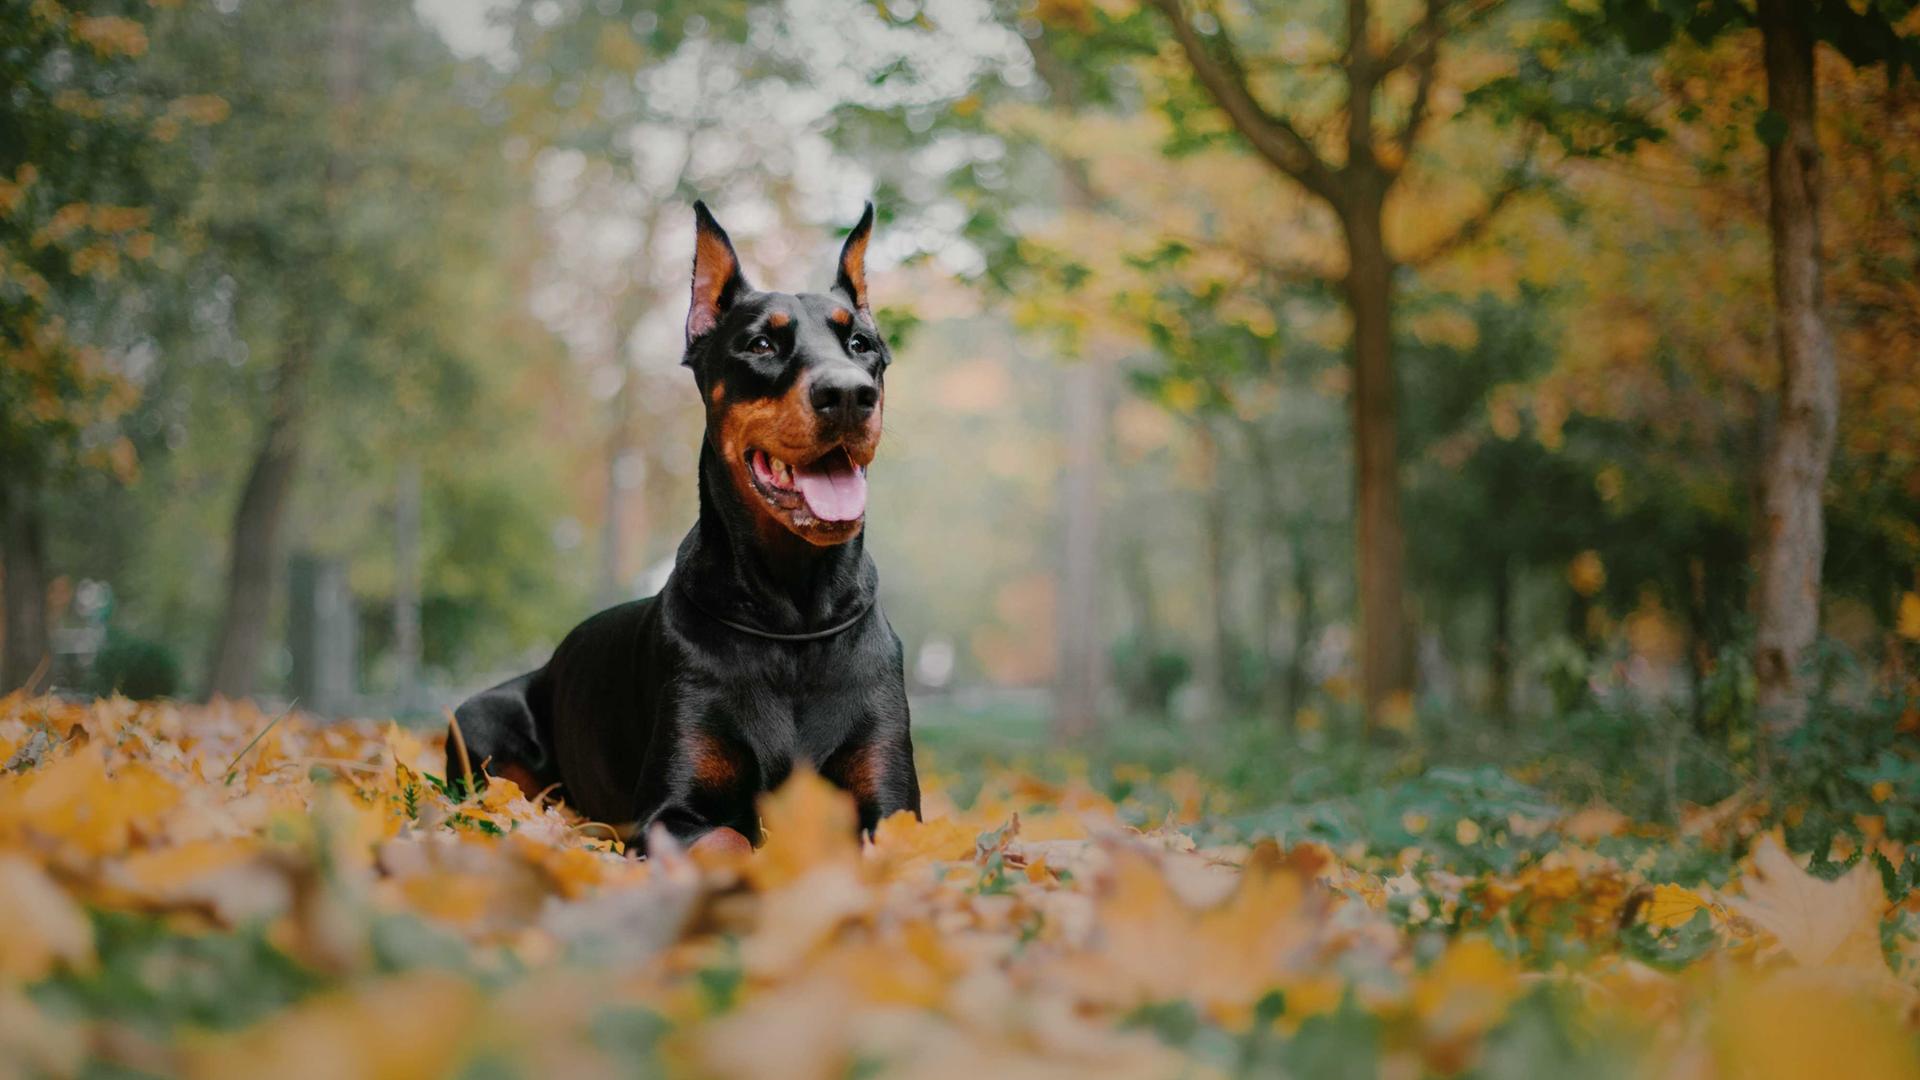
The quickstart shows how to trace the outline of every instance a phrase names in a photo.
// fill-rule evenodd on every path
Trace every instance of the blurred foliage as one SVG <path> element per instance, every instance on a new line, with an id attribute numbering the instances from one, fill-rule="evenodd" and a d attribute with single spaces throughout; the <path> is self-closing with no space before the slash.
<path id="1" fill-rule="evenodd" d="M 764 800 L 768 846 L 751 856 L 657 849 L 641 863 L 567 813 L 496 779 L 481 796 L 456 799 L 432 772 L 442 748 L 392 725 L 272 717 L 244 705 L 207 709 L 1 698 L 0 903 L 14 920 L 0 966 L 15 983 L 2 1043 L 21 1068 L 59 1075 L 545 1075 L 560 1062 L 579 1075 L 833 1076 L 854 1069 L 1082 1072 L 1145 1076 L 1309 1070 L 1315 1075 L 1490 1076 L 1664 1074 L 1683 1062 L 1747 1076 L 1758 1056 L 1790 1076 L 1824 1075 L 1839 1058 L 1866 1075 L 1905 1076 L 1915 1066 L 1911 1006 L 1920 991 L 1912 907 L 1920 856 L 1910 767 L 1877 761 L 1832 787 L 1830 766 L 1650 820 L 1494 766 L 1381 767 L 1381 755 L 1348 754 L 1344 773 L 1310 749 L 1285 792 L 1238 789 L 1199 771 L 1050 753 L 1012 766 L 931 753 L 926 822 L 892 818 L 862 847 L 844 794 L 803 772 Z M 1874 708 L 1871 741 L 1898 759 L 1916 734 L 1912 701 Z M 1859 724 L 1844 746 L 1817 719 L 1796 757 L 1859 753 Z M 982 1008 L 967 988 L 996 990 Z"/>
<path id="2" fill-rule="evenodd" d="M 1163 12 L 1128 1 L 944 4 L 508 2 L 450 17 L 384 5 L 242 3 L 27 8 L 4 20 L 14 85 L 0 142 L 9 363 L 0 420 L 6 467 L 42 508 L 60 630 L 96 629 L 72 599 L 87 581 L 111 586 L 107 642 L 155 641 L 177 658 L 176 694 L 202 690 L 237 500 L 291 354 L 312 350 L 301 464 L 283 529 L 291 552 L 340 561 L 354 596 L 359 689 L 376 697 L 401 690 L 395 608 L 408 600 L 395 526 L 402 475 L 420 476 L 419 648 L 437 699 L 535 658 L 590 607 L 637 591 L 689 522 L 698 410 L 677 364 L 687 200 L 704 195 L 722 211 L 757 282 L 787 289 L 821 285 L 834 237 L 869 190 L 880 204 L 875 277 L 882 325 L 899 346 L 872 539 L 907 651 L 952 657 L 927 687 L 1015 695 L 1052 677 L 1066 364 L 1099 365 L 1102 617 L 1114 722 L 1200 743 L 1345 730 L 1356 698 L 1350 343 L 1337 222 L 1235 139 L 1166 34 Z M 1609 3 L 1484 6 L 1437 50 L 1426 127 L 1387 206 L 1411 609 L 1421 637 L 1421 722 L 1497 739 L 1565 728 L 1609 755 L 1674 728 L 1725 779 L 1752 765 L 1749 597 L 1757 486 L 1778 374 L 1768 338 L 1764 86 L 1742 5 Z M 1920 155 L 1907 7 L 1821 4 L 1822 84 L 1831 320 L 1841 356 L 1842 430 L 1828 492 L 1827 629 L 1850 664 L 1821 669 L 1830 701 L 1886 700 L 1912 681 L 1901 604 L 1920 593 L 1920 365 L 1914 362 Z M 1337 121 L 1320 68 L 1338 57 L 1341 5 L 1229 12 L 1227 26 L 1268 100 Z M 335 93 L 330 43 L 346 10 L 359 12 L 358 94 Z M 1418 84 L 1396 75 L 1377 91 L 1382 130 L 1409 116 Z M 22 335 L 58 325 L 71 349 L 33 354 Z M 1414 8 L 1381 8 L 1382 35 L 1413 29 Z M 1511 180 L 1515 191 L 1475 232 L 1455 238 Z M 286 657 L 274 649 L 263 691 L 285 692 Z M 267 637 L 286 640 L 279 598 Z"/>
<path id="3" fill-rule="evenodd" d="M 0 482 L 32 490 L 47 470 L 90 465 L 130 479 L 135 465 L 130 448 L 111 426 L 137 394 L 106 353 L 121 341 L 112 333 L 123 306 L 114 285 L 154 255 L 153 215 L 140 151 L 162 130 L 213 121 L 221 107 L 204 99 L 152 99 L 132 89 L 137 61 L 149 51 L 144 3 L 89 5 L 84 12 L 49 2 L 13 5 L 0 27 L 0 75 L 8 89 L 6 107 L 0 111 L 0 350 L 0 400 L 10 404 L 0 415 Z"/>
<path id="4" fill-rule="evenodd" d="M 181 691 L 181 670 L 178 656 L 171 646 L 163 642 L 145 639 L 115 628 L 108 632 L 105 643 L 95 656 L 88 690 L 100 696 L 121 695 L 136 701 L 170 697 Z"/>

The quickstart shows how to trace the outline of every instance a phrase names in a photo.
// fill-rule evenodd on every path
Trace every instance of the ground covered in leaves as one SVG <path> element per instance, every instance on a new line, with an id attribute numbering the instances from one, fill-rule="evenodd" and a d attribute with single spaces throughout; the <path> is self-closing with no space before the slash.
<path id="1" fill-rule="evenodd" d="M 476 799 L 450 798 L 434 740 L 390 725 L 320 725 L 228 705 L 193 708 L 14 697 L 0 702 L 0 1071 L 32 1075 L 267 1077 L 924 1076 L 1913 1076 L 1920 1070 L 1916 863 L 1876 822 L 1812 855 L 1787 851 L 1754 797 L 1690 810 L 1676 827 L 1639 825 L 1600 805 L 1561 809 L 1498 772 L 1437 772 L 1341 801 L 1223 814 L 1198 778 L 1126 770 L 1048 781 L 1006 771 L 944 784 L 932 761 L 925 824 L 891 819 L 866 846 L 855 841 L 851 805 L 821 780 L 801 775 L 763 803 L 768 844 L 750 857 L 628 859 L 606 830 L 496 783 Z"/>

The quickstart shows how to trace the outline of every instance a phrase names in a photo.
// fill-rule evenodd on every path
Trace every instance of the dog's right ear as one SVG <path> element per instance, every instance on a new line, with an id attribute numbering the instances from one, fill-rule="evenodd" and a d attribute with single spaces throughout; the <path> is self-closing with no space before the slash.
<path id="1" fill-rule="evenodd" d="M 739 296 L 750 289 L 741 271 L 738 259 L 726 233 L 702 201 L 696 201 L 694 207 L 696 222 L 695 249 L 692 272 L 691 304 L 686 324 L 686 339 L 689 346 L 716 328 L 723 316 Z"/>

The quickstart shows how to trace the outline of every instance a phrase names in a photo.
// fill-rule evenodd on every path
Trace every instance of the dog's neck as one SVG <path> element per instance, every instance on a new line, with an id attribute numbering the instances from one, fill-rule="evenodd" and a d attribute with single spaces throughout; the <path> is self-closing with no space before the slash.
<path id="1" fill-rule="evenodd" d="M 809 633 L 839 624 L 871 605 L 877 586 L 877 570 L 863 548 L 864 531 L 842 545 L 817 546 L 770 522 L 744 503 L 731 475 L 708 440 L 703 440 L 698 472 L 700 516 L 679 547 L 673 578 L 707 612 L 775 634 Z"/>

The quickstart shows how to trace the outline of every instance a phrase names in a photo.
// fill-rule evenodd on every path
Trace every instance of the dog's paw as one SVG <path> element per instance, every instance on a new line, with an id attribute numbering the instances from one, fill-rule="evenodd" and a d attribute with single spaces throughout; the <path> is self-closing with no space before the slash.
<path id="1" fill-rule="evenodd" d="M 741 833 L 731 828 L 722 826 L 711 830 L 694 841 L 689 850 L 693 855 L 714 854 L 734 855 L 749 854 L 753 851 L 751 842 Z"/>

